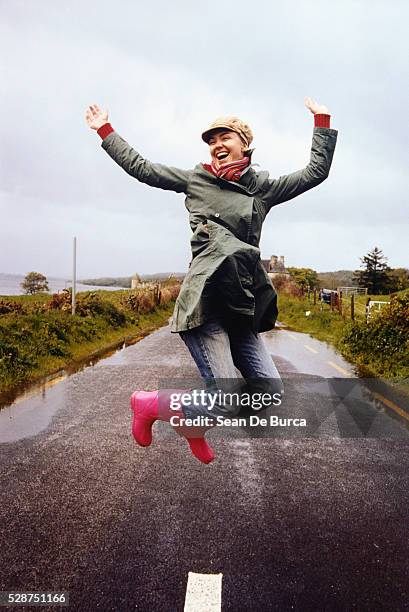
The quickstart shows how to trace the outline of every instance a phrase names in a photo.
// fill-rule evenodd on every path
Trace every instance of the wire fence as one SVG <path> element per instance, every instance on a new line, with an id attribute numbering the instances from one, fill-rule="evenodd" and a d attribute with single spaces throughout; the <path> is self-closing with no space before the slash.
<path id="1" fill-rule="evenodd" d="M 358 319 L 363 319 L 367 322 L 380 313 L 382 309 L 391 303 L 387 300 L 375 300 L 368 297 L 366 288 L 347 287 L 343 287 L 336 290 L 315 290 L 306 289 L 303 293 L 303 297 L 307 297 L 310 302 L 314 305 L 319 305 L 321 311 L 328 309 L 333 312 L 337 312 L 345 319 L 349 319 L 353 320 Z"/>

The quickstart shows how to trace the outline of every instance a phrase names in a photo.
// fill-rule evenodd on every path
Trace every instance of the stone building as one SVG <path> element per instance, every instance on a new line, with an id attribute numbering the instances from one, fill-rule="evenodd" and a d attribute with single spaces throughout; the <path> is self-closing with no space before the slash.
<path id="1" fill-rule="evenodd" d="M 136 273 L 132 276 L 131 281 L 131 289 L 135 289 L 139 287 L 141 283 L 141 280 L 138 274 Z"/>
<path id="2" fill-rule="evenodd" d="M 263 264 L 271 279 L 274 279 L 277 275 L 290 277 L 290 274 L 286 271 L 284 261 L 284 256 L 272 255 L 269 260 L 262 260 L 262 264 Z"/>

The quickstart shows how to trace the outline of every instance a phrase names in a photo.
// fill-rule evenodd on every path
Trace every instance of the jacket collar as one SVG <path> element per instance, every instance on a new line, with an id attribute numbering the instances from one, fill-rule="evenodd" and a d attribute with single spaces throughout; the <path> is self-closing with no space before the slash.
<path id="1" fill-rule="evenodd" d="M 222 184 L 227 186 L 234 191 L 245 193 L 252 196 L 257 190 L 257 182 L 255 173 L 253 166 L 259 164 L 251 164 L 251 157 L 255 149 L 249 149 L 246 154 L 250 159 L 250 163 L 244 170 L 240 178 L 240 182 L 236 181 L 229 181 L 223 178 L 217 177 L 204 168 L 203 164 L 198 164 L 195 169 L 200 172 L 201 175 L 206 177 L 206 179 L 216 184 Z"/>

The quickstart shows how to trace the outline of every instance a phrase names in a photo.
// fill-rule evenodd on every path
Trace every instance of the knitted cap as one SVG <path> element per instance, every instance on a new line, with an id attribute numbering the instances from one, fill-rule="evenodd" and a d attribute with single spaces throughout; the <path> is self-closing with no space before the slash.
<path id="1" fill-rule="evenodd" d="M 207 144 L 214 131 L 224 128 L 228 130 L 236 132 L 240 137 L 246 146 L 248 148 L 253 139 L 253 134 L 249 126 L 237 117 L 233 116 L 228 116 L 226 117 L 218 117 L 202 134 L 202 138 Z"/>

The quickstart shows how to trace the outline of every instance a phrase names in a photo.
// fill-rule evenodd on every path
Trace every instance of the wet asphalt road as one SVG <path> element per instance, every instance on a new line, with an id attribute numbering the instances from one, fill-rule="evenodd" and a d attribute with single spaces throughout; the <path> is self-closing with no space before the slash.
<path id="1" fill-rule="evenodd" d="M 348 611 L 409 610 L 409 478 L 408 431 L 399 422 L 355 399 L 347 408 L 330 409 L 320 385 L 312 392 L 310 382 L 328 385 L 324 377 L 341 375 L 334 365 L 349 373 L 350 367 L 324 345 L 299 334 L 291 338 L 284 330 L 263 335 L 287 384 L 292 410 L 299 414 L 316 409 L 315 437 L 292 435 L 255 437 L 244 430 L 227 435 L 215 430 L 207 434 L 216 452 L 216 460 L 208 466 L 201 465 L 189 452 L 186 444 L 165 422 L 154 425 L 154 444 L 148 449 L 138 448 L 130 434 L 129 396 L 135 388 L 155 388 L 162 377 L 196 377 L 196 369 L 182 341 L 166 327 L 95 366 L 78 373 L 47 390 L 36 410 L 50 413 L 50 404 L 57 407 L 46 429 L 0 445 L 0 506 L 1 510 L 0 590 L 70 591 L 70 610 L 167 612 L 184 610 L 188 572 L 222 575 L 222 611 Z M 23 403 L 3 412 L 3 426 L 18 422 L 18 410 L 25 411 Z M 306 406 L 304 392 L 315 394 L 313 403 Z"/>

